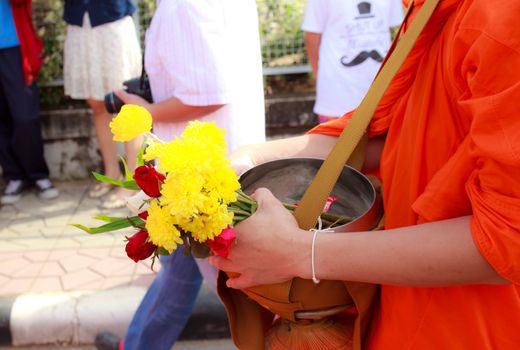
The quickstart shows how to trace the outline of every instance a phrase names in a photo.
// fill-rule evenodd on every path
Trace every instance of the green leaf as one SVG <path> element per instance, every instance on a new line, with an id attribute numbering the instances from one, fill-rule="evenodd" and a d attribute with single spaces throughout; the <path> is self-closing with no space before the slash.
<path id="1" fill-rule="evenodd" d="M 132 226 L 144 225 L 144 221 L 137 216 L 133 217 L 123 218 L 116 220 L 110 222 L 101 226 L 97 227 L 88 227 L 84 225 L 80 224 L 70 224 L 70 225 L 80 229 L 90 234 L 95 234 L 113 231 L 118 230 Z"/>
<path id="2" fill-rule="evenodd" d="M 103 182 L 108 183 L 119 186 L 122 186 L 122 181 L 118 179 L 111 178 L 99 173 L 95 172 L 92 173 L 96 180 Z"/>
<path id="3" fill-rule="evenodd" d="M 159 246 L 158 246 L 156 250 L 156 251 L 158 255 L 162 255 L 166 256 L 171 254 L 164 248 Z"/>
<path id="4" fill-rule="evenodd" d="M 133 179 L 132 180 L 126 181 L 125 180 L 122 184 L 122 188 L 123 187 L 127 189 L 134 190 L 139 190 L 141 189 Z"/>
<path id="5" fill-rule="evenodd" d="M 120 158 L 123 164 L 125 175 L 125 179 L 126 181 L 130 181 L 133 180 L 133 174 L 129 171 L 128 166 L 124 157 L 122 156 L 120 156 Z"/>
<path id="6" fill-rule="evenodd" d="M 144 159 L 144 153 L 146 146 L 146 142 L 143 142 L 143 144 L 141 146 L 137 156 L 137 166 L 141 166 L 145 164 Z"/>
<path id="7" fill-rule="evenodd" d="M 123 219 L 128 219 L 125 217 L 114 217 L 99 215 L 92 217 L 95 219 L 107 222 L 114 222 Z"/>
<path id="8" fill-rule="evenodd" d="M 121 181 L 123 180 L 115 179 L 111 178 L 96 172 L 93 172 L 93 176 L 99 181 L 112 184 L 121 187 L 132 190 L 138 190 L 140 189 L 138 185 L 136 184 L 135 180 Z"/>

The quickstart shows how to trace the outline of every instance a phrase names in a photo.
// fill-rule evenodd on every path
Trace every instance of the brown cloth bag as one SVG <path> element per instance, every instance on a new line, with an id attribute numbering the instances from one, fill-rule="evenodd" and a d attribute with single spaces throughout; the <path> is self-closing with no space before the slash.
<path id="1" fill-rule="evenodd" d="M 242 290 L 231 289 L 226 287 L 227 274 L 220 271 L 217 282 L 217 290 L 226 308 L 230 325 L 231 335 L 236 346 L 243 350 L 262 350 L 265 346 L 265 336 L 272 325 L 275 314 L 292 321 L 296 320 L 294 312 L 304 310 L 322 310 L 341 305 L 355 305 L 358 312 L 353 323 L 353 349 L 358 350 L 362 348 L 362 341 L 368 329 L 378 295 L 378 285 L 357 282 L 325 281 L 315 284 L 310 280 L 295 278 L 284 283 L 258 286 Z M 354 157 L 364 160 L 361 140 L 366 138 L 366 130 L 381 98 L 433 12 L 440 0 L 426 0 L 415 19 L 401 38 L 396 38 L 382 67 L 366 95 L 337 141 L 335 145 L 302 198 L 294 214 L 301 229 L 309 229 L 314 227 L 328 196 L 336 182 L 345 163 Z M 404 24 L 414 4 L 412 0 L 405 16 Z"/>

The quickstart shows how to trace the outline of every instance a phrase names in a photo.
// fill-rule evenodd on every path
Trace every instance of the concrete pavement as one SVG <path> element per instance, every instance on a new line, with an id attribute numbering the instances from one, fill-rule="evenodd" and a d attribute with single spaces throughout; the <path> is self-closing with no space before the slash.
<path id="1" fill-rule="evenodd" d="M 154 266 L 155 271 L 151 271 L 151 259 L 136 264 L 126 256 L 124 249 L 125 230 L 95 235 L 90 235 L 67 224 L 78 223 L 95 226 L 101 223 L 91 218 L 95 215 L 127 215 L 128 209 L 104 211 L 100 209 L 101 200 L 88 198 L 87 193 L 94 180 L 55 182 L 61 193 L 60 197 L 50 201 L 44 201 L 37 198 L 34 193 L 27 193 L 16 205 L 0 207 L 0 344 L 26 345 L 45 344 L 92 344 L 95 334 L 102 329 L 122 335 L 143 295 L 160 267 L 158 261 Z M 203 287 L 193 316 L 184 333 L 184 338 L 196 339 L 226 337 L 228 333 L 224 309 L 216 297 L 207 287 Z"/>
<path id="2" fill-rule="evenodd" d="M 236 349 L 232 343 L 231 339 L 216 339 L 214 340 L 186 340 L 177 342 L 173 347 L 172 350 L 231 350 Z M 19 347 L 4 347 L 0 346 L 0 350 L 97 350 L 92 346 L 58 346 L 41 346 Z"/>

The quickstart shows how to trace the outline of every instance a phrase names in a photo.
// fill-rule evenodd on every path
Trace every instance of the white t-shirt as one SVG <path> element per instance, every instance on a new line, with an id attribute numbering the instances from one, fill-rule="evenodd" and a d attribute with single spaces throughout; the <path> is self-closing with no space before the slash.
<path id="1" fill-rule="evenodd" d="M 305 32 L 321 33 L 321 39 L 319 53 L 316 92 L 316 102 L 314 108 L 316 114 L 333 117 L 337 117 L 357 107 L 367 91 L 380 66 L 382 59 L 386 54 L 391 43 L 390 27 L 400 25 L 403 15 L 403 10 L 401 0 L 307 0 L 305 16 L 302 28 Z"/>
<path id="2" fill-rule="evenodd" d="M 232 150 L 243 144 L 261 142 L 265 141 L 265 118 L 262 67 L 256 3 L 252 0 L 164 0 L 159 2 L 146 36 L 145 65 L 148 73 L 154 101 L 159 102 L 174 96 L 187 105 L 207 105 L 224 104 L 227 105 L 212 114 L 198 119 L 202 121 L 216 121 L 217 125 L 225 129 L 228 149 Z M 180 135 L 186 126 L 188 122 L 154 123 L 154 131 L 162 140 L 171 140 L 176 135 Z"/>

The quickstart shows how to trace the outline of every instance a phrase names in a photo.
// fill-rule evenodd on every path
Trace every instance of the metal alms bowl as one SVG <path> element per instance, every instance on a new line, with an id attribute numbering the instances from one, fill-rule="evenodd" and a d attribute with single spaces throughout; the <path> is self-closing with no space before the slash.
<path id="1" fill-rule="evenodd" d="M 301 199 L 323 163 L 323 159 L 305 158 L 289 158 L 269 162 L 259 165 L 245 172 L 240 178 L 241 187 L 246 193 L 250 193 L 261 187 L 268 188 L 280 201 L 291 204 L 298 203 Z M 376 227 L 383 214 L 381 198 L 368 178 L 350 166 L 345 166 L 342 171 L 330 195 L 337 198 L 329 208 L 329 212 L 336 214 L 353 218 L 351 222 L 343 225 L 334 227 L 334 232 L 344 232 L 367 231 Z M 290 293 L 297 300 L 313 295 L 311 305 L 305 300 L 303 309 L 294 312 L 295 319 L 315 320 L 334 315 L 344 309 L 351 306 L 353 301 L 347 302 L 347 298 L 321 300 L 315 293 L 321 294 L 324 290 L 310 290 L 305 289 L 301 290 L 297 288 L 298 292 L 292 290 L 294 283 Z M 326 288 L 338 288 L 333 280 Z M 323 283 L 314 288 L 322 287 Z"/>
<path id="2" fill-rule="evenodd" d="M 307 158 L 287 158 L 263 163 L 248 170 L 240 176 L 241 187 L 245 193 L 251 193 L 258 188 L 264 187 L 270 190 L 280 201 L 290 204 L 298 203 L 315 176 L 323 162 L 323 159 Z M 377 225 L 382 216 L 382 205 L 380 196 L 368 178 L 355 169 L 345 165 L 330 195 L 337 198 L 330 207 L 329 212 L 353 218 L 351 222 L 334 228 L 335 232 L 350 232 L 371 230 Z"/>

